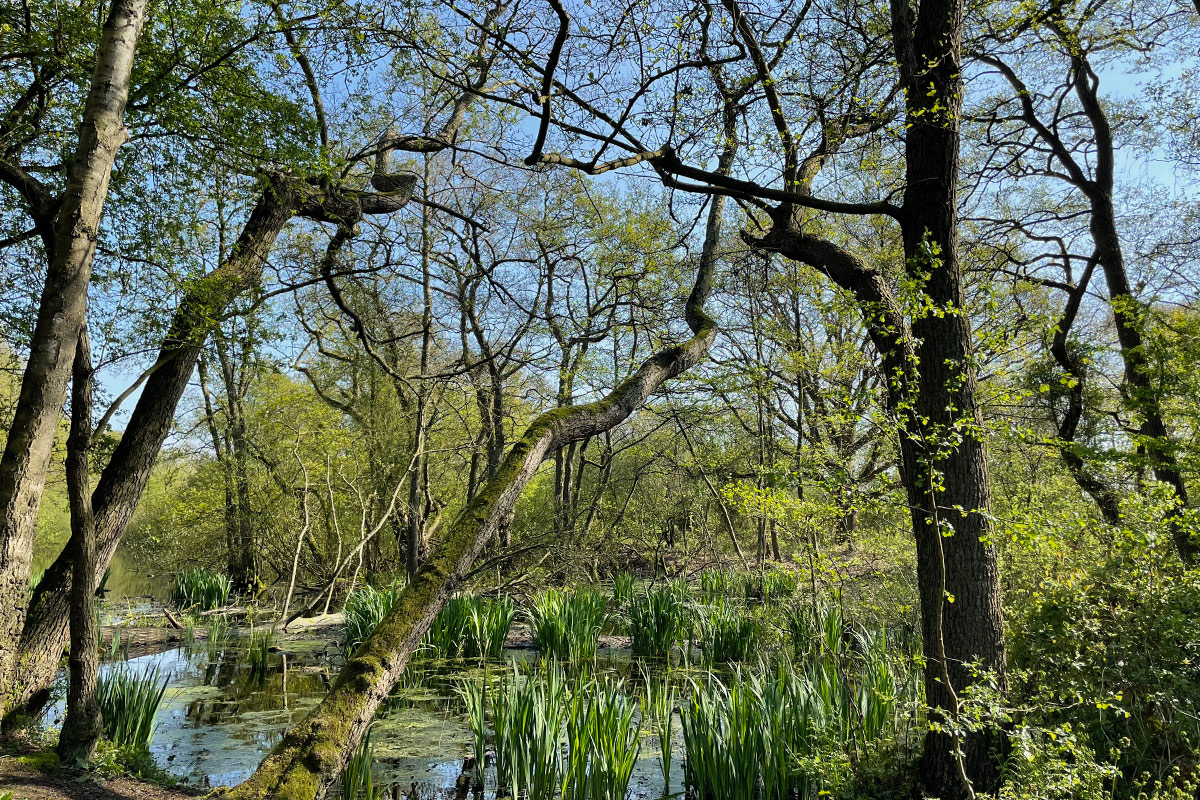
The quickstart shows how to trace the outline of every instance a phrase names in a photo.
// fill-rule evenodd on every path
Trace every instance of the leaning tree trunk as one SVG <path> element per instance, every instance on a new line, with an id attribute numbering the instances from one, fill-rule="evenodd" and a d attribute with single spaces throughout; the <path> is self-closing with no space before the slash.
<path id="1" fill-rule="evenodd" d="M 686 318 L 694 336 L 685 343 L 660 350 L 605 398 L 585 405 L 557 408 L 538 417 L 509 451 L 497 471 L 466 506 L 403 591 L 392 610 L 345 665 L 327 696 L 306 718 L 286 734 L 251 777 L 226 796 L 230 800 L 313 800 L 324 796 L 346 764 L 375 713 L 403 673 L 413 651 L 483 549 L 512 512 L 520 494 L 545 459 L 559 448 L 609 430 L 625 420 L 663 383 L 704 359 L 717 333 L 717 323 L 703 310 L 712 285 L 721 202 L 710 207 L 708 236 L 694 286 L 686 306 Z"/>
<path id="2" fill-rule="evenodd" d="M 92 367 L 89 341 L 85 324 L 74 358 L 71 410 L 71 427 L 67 445 L 66 467 L 71 523 L 71 537 L 68 547 L 73 553 L 73 573 L 79 576 L 79 580 L 73 578 L 70 593 L 70 646 L 67 710 L 57 748 L 62 763 L 70 764 L 91 759 L 102 732 L 102 718 L 96 695 L 98 679 L 98 628 L 95 606 L 95 594 L 91 579 L 96 570 L 96 540 L 90 493 L 89 462 L 92 428 Z"/>
<path id="3" fill-rule="evenodd" d="M 18 669 L 19 642 L 26 615 L 32 553 L 45 475 L 77 345 L 82 330 L 98 229 L 117 151 L 127 138 L 123 124 L 135 48 L 143 26 L 146 0 L 113 0 L 97 50 L 96 65 L 80 128 L 79 141 L 48 247 L 49 263 L 18 401 L 0 462 L 0 606 L 6 610 L 0 617 L 0 687 L 10 685 Z M 0 692 L 0 720 L 12 706 L 12 692 Z"/>

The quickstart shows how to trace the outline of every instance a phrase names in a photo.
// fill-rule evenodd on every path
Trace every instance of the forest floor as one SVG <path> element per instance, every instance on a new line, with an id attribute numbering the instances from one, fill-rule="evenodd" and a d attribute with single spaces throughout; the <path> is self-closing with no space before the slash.
<path id="1" fill-rule="evenodd" d="M 34 752 L 21 755 L 0 753 L 0 798 L 10 792 L 13 800 L 194 800 L 202 791 L 185 787 L 168 787 L 126 776 L 105 779 L 97 774 L 58 767 L 54 752 Z"/>
<path id="2" fill-rule="evenodd" d="M 0 756 L 0 796 L 11 791 L 13 800 L 192 800 L 203 792 L 182 787 L 170 788 L 128 777 L 106 779 L 87 773 L 63 768 L 43 769 L 29 763 L 25 757 Z"/>

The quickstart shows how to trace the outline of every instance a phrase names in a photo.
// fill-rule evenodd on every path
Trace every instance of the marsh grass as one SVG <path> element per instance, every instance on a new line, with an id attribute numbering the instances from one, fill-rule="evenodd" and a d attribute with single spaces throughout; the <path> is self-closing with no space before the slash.
<path id="1" fill-rule="evenodd" d="M 206 648 L 210 658 L 225 648 L 228 643 L 232 629 L 232 625 L 227 615 L 219 615 L 210 618 L 208 622 Z"/>
<path id="2" fill-rule="evenodd" d="M 635 577 L 627 571 L 623 571 L 616 574 L 613 579 L 613 587 L 612 594 L 614 607 L 618 608 L 623 607 L 633 599 L 635 590 Z"/>
<path id="3" fill-rule="evenodd" d="M 147 750 L 153 738 L 157 716 L 170 676 L 163 677 L 157 666 L 139 673 L 125 663 L 113 667 L 99 675 L 97 690 L 97 701 L 101 710 L 105 736 L 117 745 Z"/>
<path id="4" fill-rule="evenodd" d="M 640 750 L 641 717 L 636 716 L 636 705 L 626 692 L 623 680 L 586 680 L 576 684 L 570 698 L 566 719 L 567 757 L 563 772 L 562 793 L 563 800 L 623 800 Z"/>
<path id="5" fill-rule="evenodd" d="M 231 579 L 224 575 L 199 567 L 193 567 L 183 571 L 176 576 L 172 590 L 172 600 L 182 608 L 195 608 L 202 611 L 212 610 L 227 604 L 232 585 Z"/>
<path id="6" fill-rule="evenodd" d="M 536 596 L 527 614 L 533 637 L 534 647 L 541 653 L 557 660 L 582 662 L 595 660 L 601 630 L 608 618 L 607 603 L 601 593 L 581 588 L 572 592 L 550 588 Z"/>
<path id="7" fill-rule="evenodd" d="M 250 666 L 251 678 L 257 678 L 260 682 L 265 681 L 270 661 L 271 651 L 275 644 L 275 636 L 271 630 L 265 628 L 257 630 L 251 629 L 247 646 L 246 661 Z"/>
<path id="8" fill-rule="evenodd" d="M 344 646 L 345 653 L 348 658 L 371 634 L 395 604 L 402 588 L 397 586 L 387 589 L 377 589 L 367 583 L 355 589 L 347 599 L 344 608 L 346 627 L 346 636 Z"/>
<path id="9" fill-rule="evenodd" d="M 757 650 L 763 635 L 762 625 L 752 614 L 742 607 L 722 603 L 717 605 L 702 607 L 696 617 L 696 635 L 704 663 L 708 665 L 745 661 Z"/>
<path id="10" fill-rule="evenodd" d="M 566 679 L 562 668 L 556 663 L 548 663 L 535 673 L 523 677 L 515 666 L 490 687 L 489 701 L 494 731 L 498 792 L 534 800 L 552 800 L 561 779 L 562 765 L 560 746 L 561 731 L 566 705 Z"/>
<path id="11" fill-rule="evenodd" d="M 908 684 L 898 673 L 900 661 L 889 655 L 885 632 L 860 629 L 849 635 L 838 607 L 797 611 L 788 617 L 798 656 L 779 658 L 773 667 L 738 668 L 724 682 L 711 672 L 706 682 L 695 682 L 690 699 L 680 710 L 687 756 L 686 778 L 690 793 L 699 800 L 781 800 L 839 790 L 849 774 L 851 760 L 896 733 L 899 686 Z"/>
<path id="12" fill-rule="evenodd" d="M 707 600 L 738 599 L 744 598 L 744 584 L 736 573 L 728 569 L 703 570 L 700 575 L 700 593 Z"/>
<path id="13" fill-rule="evenodd" d="M 490 677 L 486 673 L 482 680 L 462 679 L 458 685 L 458 693 L 464 704 L 472 737 L 472 760 L 471 771 L 472 779 L 474 787 L 484 787 L 487 746 L 487 718 L 486 709 L 489 696 Z"/>
<path id="14" fill-rule="evenodd" d="M 376 791 L 373 779 L 372 770 L 375 759 L 374 748 L 372 741 L 372 731 L 369 726 L 359 745 L 349 760 L 342 774 L 342 800 L 375 800 L 384 794 Z"/>
<path id="15" fill-rule="evenodd" d="M 644 715 L 651 721 L 659 743 L 659 761 L 664 787 L 664 796 L 669 790 L 671 765 L 673 758 L 673 735 L 674 729 L 673 720 L 677 697 L 677 692 L 667 676 L 657 681 L 653 680 L 648 672 L 643 672 L 646 686 Z"/>
<path id="16" fill-rule="evenodd" d="M 685 597 L 675 585 L 644 590 L 628 603 L 629 631 L 632 641 L 632 652 L 636 656 L 666 659 L 676 645 L 684 643 L 690 632 L 690 616 Z"/>
<path id="17" fill-rule="evenodd" d="M 445 658 L 473 658 L 498 660 L 502 658 L 507 637 L 516 613 L 515 605 L 508 596 L 494 600 L 471 596 L 459 596 L 451 599 L 434 620 L 423 641 L 423 650 L 427 654 Z"/>

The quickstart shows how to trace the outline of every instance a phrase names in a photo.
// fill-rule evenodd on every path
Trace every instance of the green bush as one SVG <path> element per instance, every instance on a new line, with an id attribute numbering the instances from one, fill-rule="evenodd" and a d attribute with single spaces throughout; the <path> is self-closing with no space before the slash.
<path id="1" fill-rule="evenodd" d="M 1200 572 L 1182 567 L 1167 535 L 1145 535 L 1127 531 L 1116 535 L 1108 557 L 1091 564 L 1054 573 L 1029 595 L 1028 603 L 1011 613 L 1010 662 L 1014 669 L 1012 705 L 1036 709 L 1035 714 L 1018 717 L 1018 723 L 1054 731 L 1069 722 L 1080 744 L 1118 769 L 1115 797 L 1134 797 L 1134 783 L 1147 773 L 1152 781 L 1166 781 L 1178 765 L 1195 765 L 1200 754 Z"/>

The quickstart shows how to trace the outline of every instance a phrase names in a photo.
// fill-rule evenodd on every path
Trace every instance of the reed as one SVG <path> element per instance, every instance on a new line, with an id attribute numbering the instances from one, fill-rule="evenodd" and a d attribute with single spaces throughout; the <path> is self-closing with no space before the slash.
<path id="1" fill-rule="evenodd" d="M 702 571 L 700 575 L 700 594 L 709 601 L 742 601 L 745 596 L 745 582 L 740 574 L 731 570 L 721 569 Z"/>
<path id="2" fill-rule="evenodd" d="M 635 579 L 633 575 L 625 571 L 621 571 L 614 576 L 612 594 L 614 607 L 622 607 L 633 599 L 635 588 Z"/>
<path id="3" fill-rule="evenodd" d="M 600 632 L 608 617 L 607 604 L 603 596 L 592 590 L 579 590 L 569 593 L 563 590 L 549 589 L 536 596 L 527 614 L 533 635 L 534 646 L 542 654 L 562 661 L 590 661 L 595 659 Z"/>
<path id="4" fill-rule="evenodd" d="M 365 583 L 353 591 L 347 599 L 344 608 L 346 624 L 345 655 L 349 656 L 367 639 L 395 604 L 399 596 L 401 587 L 395 586 L 389 589 L 379 589 Z"/>
<path id="5" fill-rule="evenodd" d="M 373 779 L 372 770 L 375 759 L 371 728 L 369 726 L 359 745 L 347 763 L 342 775 L 342 800 L 374 800 L 383 796 L 383 792 L 377 792 Z"/>
<path id="6" fill-rule="evenodd" d="M 423 652 L 445 658 L 463 658 L 502 659 L 507 637 L 516 613 L 512 600 L 506 596 L 496 600 L 470 596 L 459 596 L 451 599 L 434 620 L 423 641 Z"/>
<path id="7" fill-rule="evenodd" d="M 275 637 L 272 631 L 266 628 L 258 630 L 251 630 L 247 647 L 246 662 L 250 665 L 251 676 L 256 678 L 261 682 L 265 680 L 270 660 L 270 655 L 275 645 Z"/>
<path id="8" fill-rule="evenodd" d="M 182 608 L 196 608 L 202 611 L 212 610 L 227 604 L 232 585 L 231 579 L 224 575 L 197 566 L 183 571 L 176 576 L 172 590 L 172 600 Z"/>
<path id="9" fill-rule="evenodd" d="M 710 664 L 744 661 L 757 649 L 762 637 L 762 624 L 743 608 L 723 604 L 708 607 L 697 616 L 696 632 L 704 663 Z"/>
<path id="10" fill-rule="evenodd" d="M 223 649 L 227 645 L 232 628 L 231 622 L 227 616 L 223 614 L 209 618 L 207 633 L 207 650 L 210 658 Z"/>
<path id="11" fill-rule="evenodd" d="M 628 697 L 622 681 L 588 681 L 577 684 L 568 704 L 566 724 L 568 754 L 563 772 L 562 793 L 563 800 L 624 800 L 640 748 L 641 718 L 635 719 L 635 705 Z"/>
<path id="12" fill-rule="evenodd" d="M 485 767 L 487 747 L 487 732 L 486 709 L 489 692 L 490 679 L 486 674 L 483 681 L 465 679 L 459 681 L 458 692 L 464 703 L 469 725 L 472 735 L 472 761 L 470 769 L 474 786 L 483 787 L 485 779 Z"/>
<path id="13" fill-rule="evenodd" d="M 673 754 L 673 717 L 678 695 L 668 676 L 659 681 L 653 681 L 648 673 L 644 673 L 646 687 L 645 716 L 651 720 L 658 740 L 659 748 L 659 763 L 664 785 L 663 796 L 667 795 L 670 788 L 670 772 Z"/>
<path id="14" fill-rule="evenodd" d="M 533 800 L 552 800 L 562 776 L 560 740 L 566 696 L 564 672 L 556 663 L 551 663 L 537 673 L 522 677 L 515 667 L 491 687 L 490 704 L 494 730 L 498 792 Z"/>
<path id="15" fill-rule="evenodd" d="M 674 647 L 684 641 L 690 629 L 688 611 L 685 599 L 676 586 L 667 586 L 646 591 L 634 597 L 628 605 L 629 629 L 632 640 L 632 652 L 636 656 L 666 659 Z"/>
<path id="16" fill-rule="evenodd" d="M 884 633 L 856 632 L 854 648 L 845 648 L 845 628 L 837 608 L 796 618 L 812 644 L 808 663 L 798 665 L 787 657 L 780 658 L 772 669 L 736 670 L 726 684 L 710 674 L 708 681 L 694 686 L 690 701 L 680 709 L 687 759 L 686 777 L 690 793 L 699 800 L 730 798 L 737 800 L 787 800 L 833 790 L 843 779 L 845 754 L 883 739 L 895 730 L 898 682 L 894 660 L 889 657 Z"/>
<path id="17" fill-rule="evenodd" d="M 103 672 L 99 676 L 97 688 L 97 699 L 102 715 L 105 736 L 119 746 L 126 746 L 143 751 L 148 750 L 154 734 L 157 715 L 169 681 L 169 676 L 163 678 L 157 666 L 139 673 L 127 664 L 121 664 Z"/>

